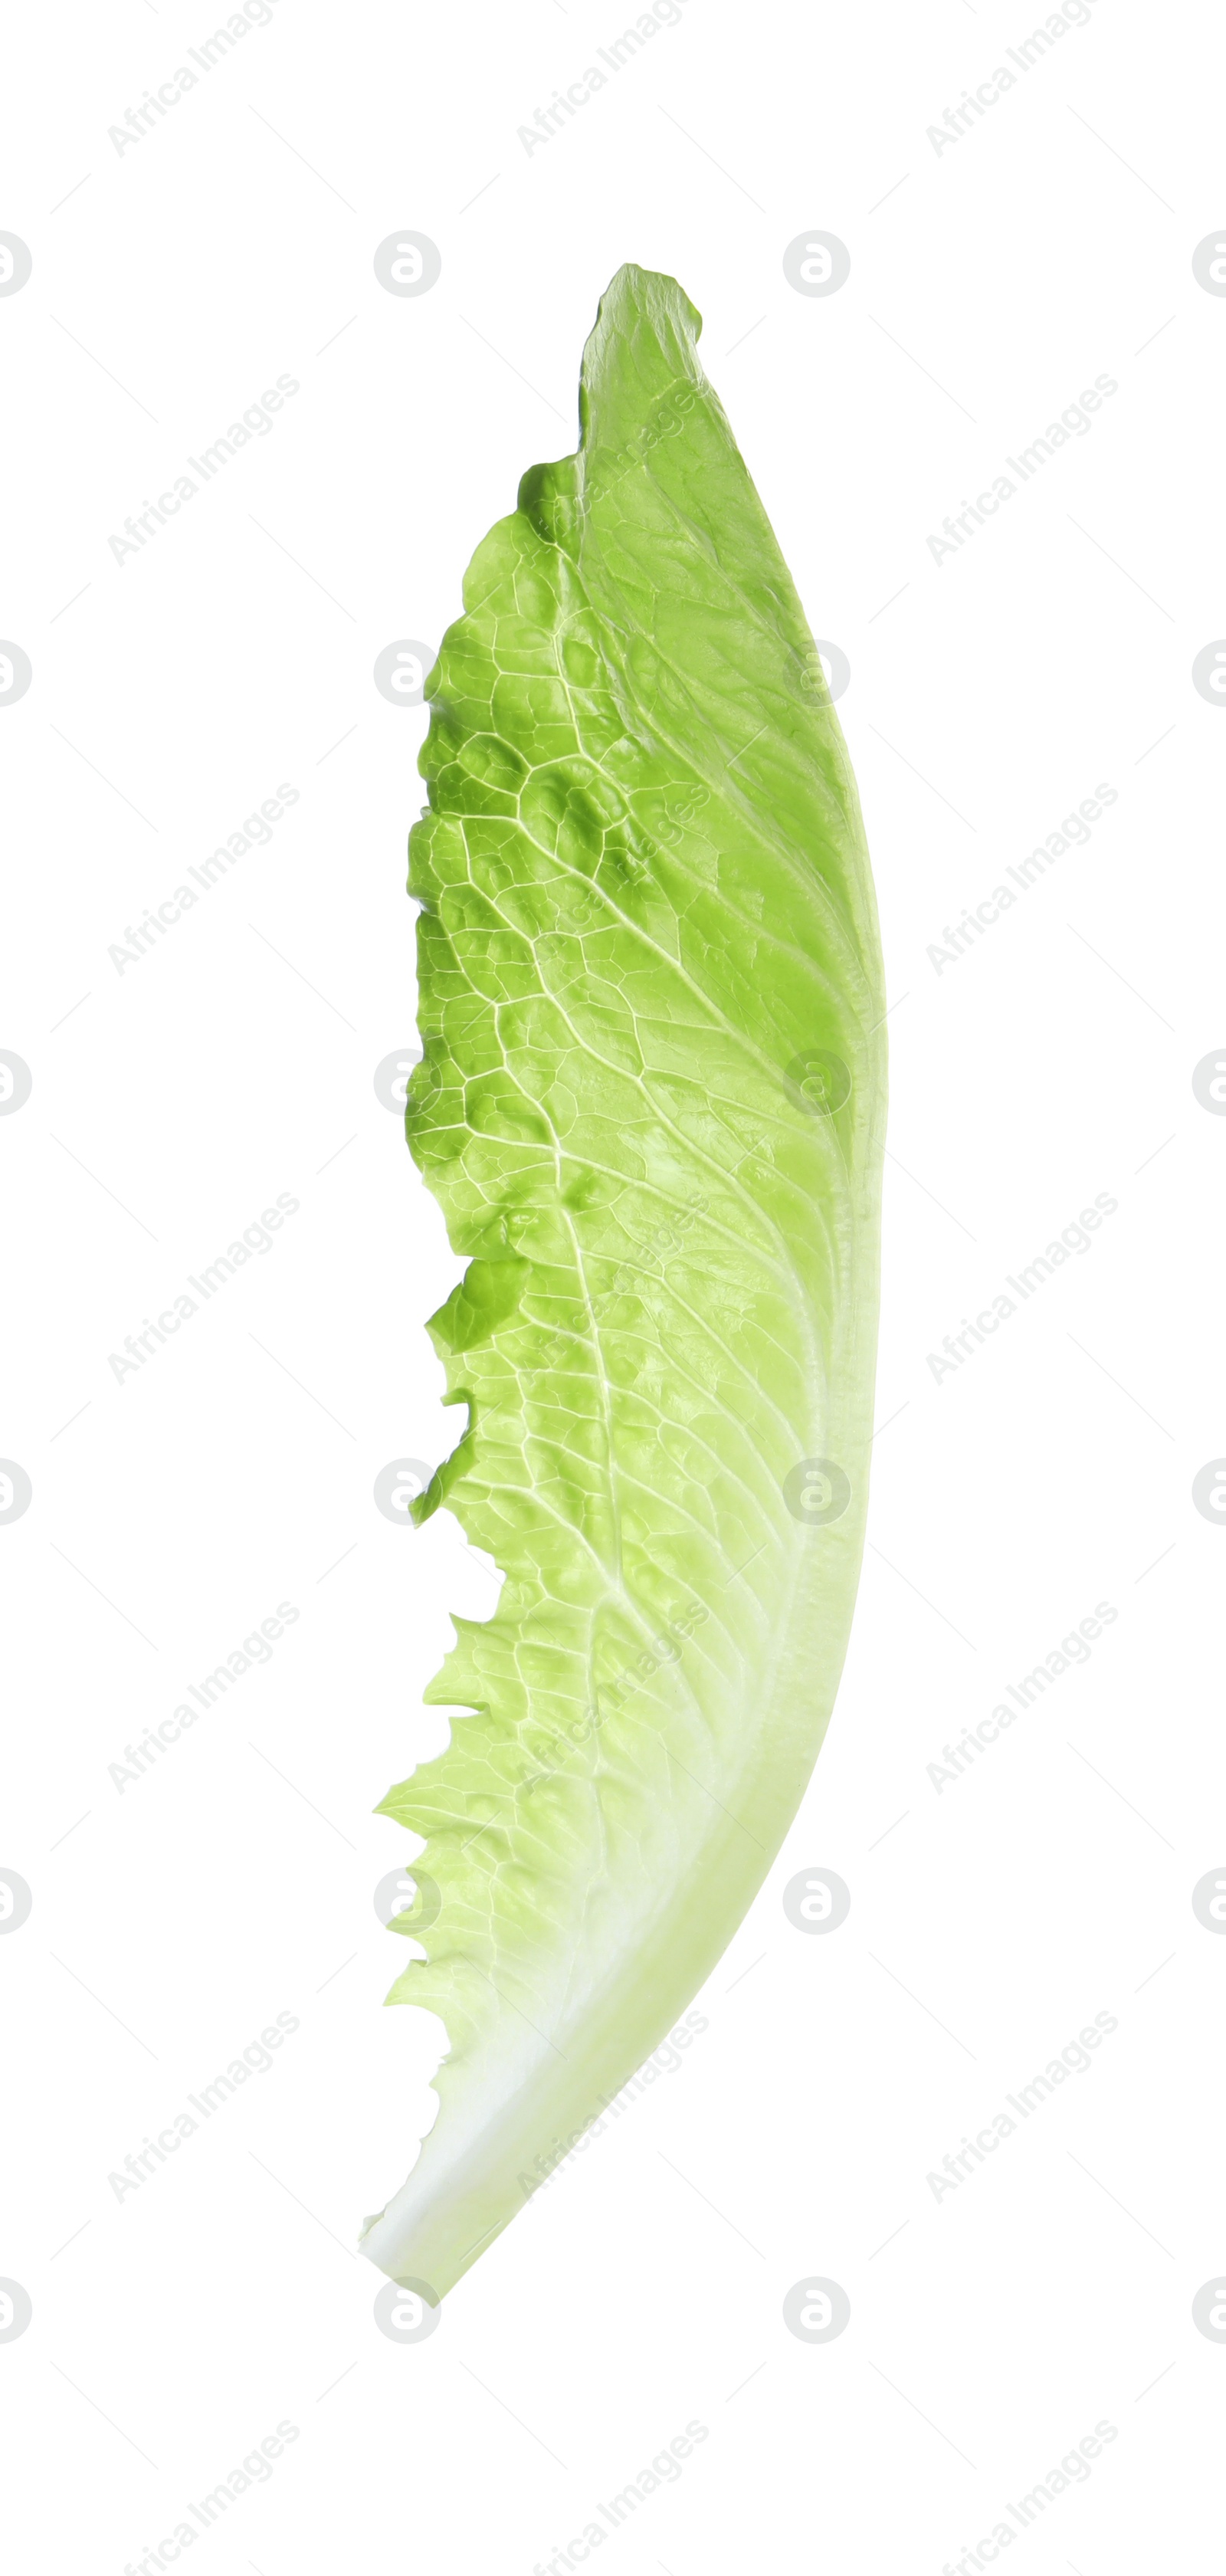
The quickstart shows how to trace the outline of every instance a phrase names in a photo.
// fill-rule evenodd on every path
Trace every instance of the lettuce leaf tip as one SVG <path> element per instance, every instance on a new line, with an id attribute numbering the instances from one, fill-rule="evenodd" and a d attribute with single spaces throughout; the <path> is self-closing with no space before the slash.
<path id="1" fill-rule="evenodd" d="M 433 714 L 421 759 L 430 804 L 410 836 L 410 890 L 418 899 L 421 1060 L 408 1089 L 408 1141 L 468 1269 L 428 1328 L 469 1427 L 414 1509 L 422 1520 L 444 1503 L 506 1576 L 493 1618 L 455 1621 L 457 1642 L 425 1697 L 456 1709 L 449 1748 L 388 1794 L 381 1810 L 422 1836 L 433 1918 L 388 2000 L 429 2006 L 447 2026 L 438 2115 L 408 2179 L 362 2241 L 387 2273 L 445 2294 L 675 2023 L 737 1929 L 793 1818 L 826 1729 L 845 1654 L 862 1551 L 875 1357 L 886 1011 L 874 899 L 855 784 L 816 648 L 772 530 L 696 351 L 701 319 L 673 279 L 626 265 L 605 294 L 583 359 L 578 452 L 524 474 L 516 508 L 479 546 L 426 690 Z"/>

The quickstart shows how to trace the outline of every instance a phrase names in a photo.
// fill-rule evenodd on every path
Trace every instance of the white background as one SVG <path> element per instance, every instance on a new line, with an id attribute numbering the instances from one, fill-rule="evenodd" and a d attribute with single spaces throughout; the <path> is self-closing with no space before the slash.
<path id="1" fill-rule="evenodd" d="M 1226 1540 L 1191 1504 L 1192 1476 L 1226 1446 L 1219 1368 L 1223 1125 L 1194 1099 L 1192 1067 L 1223 1042 L 1219 711 L 1191 686 L 1192 657 L 1226 628 L 1219 510 L 1225 304 L 1195 282 L 1192 250 L 1220 221 L 1221 25 L 1107 0 L 943 153 L 925 132 L 1043 19 L 1003 0 L 803 10 L 699 0 L 533 154 L 516 131 L 633 19 L 605 0 L 419 7 L 284 0 L 139 143 L 119 153 L 107 132 L 222 21 L 186 0 L 26 10 L 8 25 L 3 225 L 31 246 L 30 282 L 1 304 L 10 535 L 0 623 L 34 670 L 0 722 L 10 828 L 2 1043 L 32 1068 L 30 1101 L 0 1123 L 9 1244 L 3 1451 L 31 1476 L 32 1506 L 0 1533 L 10 1664 L 2 1864 L 30 1882 L 32 1916 L 0 1945 L 6 2032 L 1 2272 L 29 2291 L 34 2321 L 0 2356 L 12 2451 L 3 2512 L 15 2568 L 119 2576 L 284 2419 L 299 2439 L 198 2543 L 216 2576 L 421 2566 L 528 2576 L 694 2418 L 708 2439 L 605 2545 L 623 2573 L 821 2565 L 849 2576 L 950 2566 L 1102 2419 L 1117 2438 L 1016 2542 L 1027 2568 L 1101 2576 L 1209 2561 L 1225 2350 L 1195 2331 L 1190 2302 L 1222 2259 L 1220 1944 L 1192 1915 L 1191 1887 L 1226 1858 L 1213 1599 Z M 623 258 L 676 273 L 706 318 L 702 347 L 812 619 L 852 665 L 841 711 L 864 801 L 883 921 L 894 1041 L 875 1492 L 856 1628 L 832 1732 L 789 1842 L 706 1994 L 690 2054 L 540 2195 L 450 2297 L 430 2341 L 402 2348 L 378 2333 L 357 2229 L 400 2182 L 425 2124 L 438 2027 L 380 2007 L 402 1958 L 374 1917 L 373 1888 L 413 1847 L 371 1809 L 446 1732 L 418 1703 L 459 1610 L 484 1615 L 494 1584 L 447 1514 L 406 1535 L 373 1508 L 377 1470 L 454 1445 L 423 1323 L 458 1269 L 372 1071 L 413 1035 L 412 911 L 402 887 L 424 717 L 377 694 L 371 665 L 398 636 L 438 642 L 470 553 L 533 460 L 574 446 L 577 362 L 601 289 Z M 1090 1658 L 939 1795 L 926 1766 L 1102 1600 L 1119 1612 Z M 301 1614 L 271 1658 L 122 1795 L 108 1766 L 284 1600 Z M 272 2065 L 122 2203 L 107 2177 L 282 2010 L 301 2023 Z M 1102 780 L 1118 795 L 1092 836 L 940 975 L 926 950 Z M 938 2202 L 925 2178 L 1100 2011 L 1119 2028 L 984 2168 Z M 300 795 L 273 835 L 121 975 L 107 951 L 284 780 Z M 1118 1212 L 981 1350 L 937 1384 L 926 1357 L 1102 1192 Z M 955 556 L 935 562 L 925 540 L 1103 372 L 1119 391 Z M 274 1242 L 122 1384 L 107 1361 L 282 1192 L 301 1202 Z M 118 563 L 106 541 L 285 372 L 301 390 L 171 523 Z M 809 1864 L 847 1878 L 851 1917 L 825 1939 L 792 1930 L 780 1891 Z M 852 2322 L 824 2348 L 787 2333 L 783 2296 L 810 2272 L 845 2285 Z M 372 254 L 396 225 L 438 242 L 441 281 L 420 300 L 385 293 Z M 851 279 L 828 301 L 792 291 L 781 255 L 805 226 L 848 243 Z"/>

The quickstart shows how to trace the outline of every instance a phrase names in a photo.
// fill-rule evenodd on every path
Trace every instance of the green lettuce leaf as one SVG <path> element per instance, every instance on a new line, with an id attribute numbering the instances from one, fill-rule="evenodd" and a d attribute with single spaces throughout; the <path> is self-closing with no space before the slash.
<path id="1" fill-rule="evenodd" d="M 428 810 L 411 835 L 410 890 L 418 897 L 421 1061 L 407 1101 L 410 1148 L 469 1267 L 429 1328 L 469 1427 L 415 1509 L 421 1519 L 445 1503 L 506 1576 L 493 1619 L 455 1622 L 458 1640 L 426 1697 L 457 1709 L 448 1750 L 389 1793 L 382 1810 L 425 1838 L 421 1944 L 388 2000 L 429 2006 L 447 2026 L 438 2118 L 408 2179 L 362 2242 L 388 2274 L 445 2293 L 674 2024 L 736 1931 L 794 1816 L 827 1725 L 846 1649 L 863 1541 L 875 1352 L 885 1011 L 874 900 L 855 785 L 812 636 L 763 509 L 695 349 L 701 319 L 674 280 L 626 266 L 608 288 L 583 360 L 578 453 L 525 474 L 515 510 L 479 546 L 429 684 Z"/>

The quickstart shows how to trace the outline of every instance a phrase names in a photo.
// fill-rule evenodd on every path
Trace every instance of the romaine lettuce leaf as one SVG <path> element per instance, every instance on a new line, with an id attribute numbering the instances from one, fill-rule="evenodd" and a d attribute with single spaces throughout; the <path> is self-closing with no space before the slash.
<path id="1" fill-rule="evenodd" d="M 794 1815 L 826 1728 L 845 1653 L 863 1543 L 875 1350 L 886 1033 L 876 914 L 855 784 L 812 637 L 763 509 L 695 350 L 701 320 L 673 279 L 625 266 L 607 290 L 583 360 L 578 453 L 525 474 L 516 508 L 479 546 L 429 684 L 428 810 L 411 835 L 410 889 L 419 899 L 421 1061 L 408 1090 L 409 1143 L 468 1270 L 429 1328 L 469 1427 L 415 1509 L 421 1519 L 445 1503 L 506 1576 L 493 1619 L 456 1622 L 457 1642 L 426 1698 L 458 1708 L 448 1750 L 389 1793 L 382 1809 L 421 1836 L 439 1910 L 388 2000 L 428 2005 L 447 2026 L 438 2116 L 408 2180 L 362 2241 L 386 2272 L 446 2292 L 677 2020 L 735 1932 Z"/>

